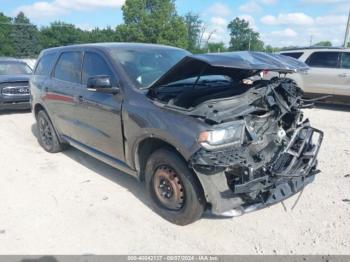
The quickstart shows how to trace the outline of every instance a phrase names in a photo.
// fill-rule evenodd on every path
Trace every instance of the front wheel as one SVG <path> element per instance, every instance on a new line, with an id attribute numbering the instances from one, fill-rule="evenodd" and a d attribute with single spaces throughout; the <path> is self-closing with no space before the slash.
<path id="1" fill-rule="evenodd" d="M 198 180 L 189 169 L 184 161 L 175 153 L 167 149 L 161 149 L 154 152 L 150 157 L 147 163 L 146 168 L 145 180 L 147 190 L 152 200 L 154 210 L 161 216 L 167 220 L 178 225 L 187 225 L 199 219 L 203 212 L 206 204 L 203 192 Z"/>

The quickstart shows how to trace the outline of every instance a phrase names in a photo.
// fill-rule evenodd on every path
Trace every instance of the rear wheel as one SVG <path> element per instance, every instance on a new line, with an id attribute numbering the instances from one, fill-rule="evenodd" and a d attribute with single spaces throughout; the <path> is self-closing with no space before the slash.
<path id="1" fill-rule="evenodd" d="M 184 161 L 175 153 L 167 149 L 161 149 L 154 152 L 150 157 L 147 163 L 146 170 L 145 179 L 147 190 L 152 200 L 154 210 L 160 215 L 167 220 L 178 225 L 186 225 L 195 221 L 201 217 L 205 207 L 205 202 L 201 186 L 196 178 L 189 169 Z"/>
<path id="2" fill-rule="evenodd" d="M 60 143 L 60 142 L 57 135 L 55 130 L 47 114 L 44 110 L 38 111 L 37 118 L 38 142 L 45 150 L 51 153 L 55 153 L 60 152 L 64 149 L 65 145 L 65 144 Z"/>

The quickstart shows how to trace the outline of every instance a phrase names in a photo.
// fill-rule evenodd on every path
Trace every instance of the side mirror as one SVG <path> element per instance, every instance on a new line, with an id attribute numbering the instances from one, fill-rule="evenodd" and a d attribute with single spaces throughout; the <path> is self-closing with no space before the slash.
<path id="1" fill-rule="evenodd" d="M 113 94 L 117 94 L 120 91 L 118 87 L 113 87 L 112 84 L 111 78 L 108 76 L 92 76 L 94 77 L 90 77 L 87 82 L 87 88 L 89 91 L 105 93 Z"/>

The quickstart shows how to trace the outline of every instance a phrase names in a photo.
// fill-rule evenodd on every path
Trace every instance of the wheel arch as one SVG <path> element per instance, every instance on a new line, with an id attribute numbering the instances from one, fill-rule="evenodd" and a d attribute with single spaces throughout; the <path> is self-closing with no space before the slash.
<path id="1" fill-rule="evenodd" d="M 36 103 L 33 108 L 33 110 L 35 118 L 37 118 L 38 112 L 44 110 L 48 115 L 48 113 L 44 106 L 40 103 Z"/>
<path id="2" fill-rule="evenodd" d="M 137 145 L 137 147 L 134 154 L 134 161 L 137 172 L 138 171 L 140 180 L 143 181 L 144 179 L 145 168 L 148 160 L 152 153 L 159 149 L 163 148 L 168 149 L 174 152 L 179 156 L 186 162 L 185 158 L 183 156 L 175 146 L 164 140 L 159 138 L 153 137 L 147 137 L 140 141 Z"/>
<path id="3" fill-rule="evenodd" d="M 38 115 L 38 114 L 40 111 L 44 111 L 48 116 L 58 137 L 59 141 L 62 143 L 67 143 L 67 141 L 66 141 L 62 138 L 61 134 L 57 128 L 52 121 L 52 118 L 49 112 L 45 107 L 44 105 L 40 103 L 36 103 L 33 108 L 33 112 L 36 120 Z"/>
<path id="4" fill-rule="evenodd" d="M 179 156 L 185 163 L 188 163 L 188 160 L 186 158 L 177 147 L 168 142 L 163 139 L 155 137 L 147 137 L 140 141 L 137 145 L 137 147 L 134 153 L 134 161 L 135 167 L 138 172 L 139 176 L 139 178 L 142 182 L 144 180 L 145 170 L 146 165 L 148 160 L 152 153 L 159 149 L 167 149 L 173 152 Z M 192 172 L 200 184 L 201 184 L 195 172 Z"/>
<path id="5" fill-rule="evenodd" d="M 201 193 L 205 199 L 205 193 L 204 188 L 202 184 L 194 170 L 189 166 L 188 161 L 176 147 L 168 142 L 160 138 L 153 137 L 149 137 L 142 140 L 138 145 L 137 149 L 135 153 L 135 166 L 138 172 L 139 177 L 138 177 L 140 181 L 145 182 L 145 171 L 147 162 L 149 158 L 153 153 L 159 149 L 167 149 L 171 151 L 177 155 L 187 166 L 198 186 Z"/>

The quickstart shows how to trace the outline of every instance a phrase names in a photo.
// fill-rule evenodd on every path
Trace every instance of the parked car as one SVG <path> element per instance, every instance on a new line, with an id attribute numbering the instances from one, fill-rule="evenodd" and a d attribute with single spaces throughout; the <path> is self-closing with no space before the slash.
<path id="1" fill-rule="evenodd" d="M 29 82 L 29 76 L 32 71 L 26 63 L 20 60 L 12 58 L 0 58 L 0 109 L 30 109 L 30 105 Z"/>
<path id="2" fill-rule="evenodd" d="M 285 76 L 296 82 L 298 86 L 302 88 L 308 97 L 320 97 L 320 94 L 332 95 L 332 101 L 349 102 L 350 100 L 350 49 L 338 48 L 316 48 L 312 47 L 310 48 L 296 49 L 280 52 L 280 54 L 298 59 L 308 65 L 311 69 L 295 74 Z M 276 73 L 270 74 L 270 78 L 276 77 Z"/>
<path id="3" fill-rule="evenodd" d="M 69 46 L 45 50 L 41 53 L 35 70 L 30 82 L 33 112 L 37 121 L 39 143 L 47 151 L 53 153 L 59 152 L 69 144 L 143 181 L 152 200 L 154 210 L 166 219 L 176 224 L 185 225 L 199 219 L 206 208 L 216 215 L 234 216 L 277 203 L 295 194 L 312 181 L 318 172 L 316 159 L 324 133 L 311 127 L 308 120 L 303 118 L 301 109 L 303 105 L 302 92 L 291 80 L 270 81 L 258 80 L 251 84 L 244 84 L 244 79 L 257 75 L 264 69 L 285 73 L 307 68 L 304 63 L 284 56 L 250 52 L 192 55 L 184 50 L 167 46 L 123 43 Z"/>

